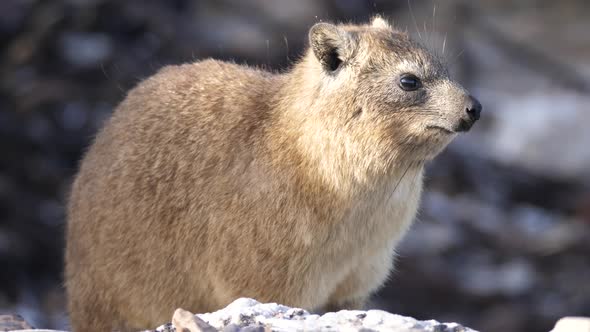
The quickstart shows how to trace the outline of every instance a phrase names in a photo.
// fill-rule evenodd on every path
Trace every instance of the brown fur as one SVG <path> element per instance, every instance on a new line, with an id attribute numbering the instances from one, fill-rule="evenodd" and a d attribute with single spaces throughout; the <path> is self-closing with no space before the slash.
<path id="1" fill-rule="evenodd" d="M 310 49 L 291 71 L 280 75 L 238 65 L 212 60 L 167 67 L 132 90 L 101 131 L 85 157 L 73 185 L 69 204 L 65 277 L 73 331 L 135 330 L 154 327 L 169 320 L 175 308 L 181 307 L 197 313 L 219 309 L 240 296 L 310 309 L 333 308 L 360 308 L 371 293 L 383 283 L 391 268 L 394 247 L 415 217 L 421 189 L 423 165 L 448 144 L 455 135 L 451 132 L 465 110 L 466 91 L 450 80 L 440 60 L 377 17 L 372 25 L 354 26 L 315 25 L 310 32 Z M 399 73 L 412 72 L 423 79 L 424 89 L 409 93 L 398 88 Z M 342 63 L 338 70 L 329 72 L 330 53 L 335 51 Z"/>

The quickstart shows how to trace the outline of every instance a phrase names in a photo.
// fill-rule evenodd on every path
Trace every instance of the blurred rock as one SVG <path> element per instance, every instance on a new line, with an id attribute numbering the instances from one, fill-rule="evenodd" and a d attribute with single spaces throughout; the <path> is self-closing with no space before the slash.
<path id="1" fill-rule="evenodd" d="M 19 315 L 0 315 L 0 331 L 22 330 L 25 329 L 32 329 L 33 327 L 24 320 L 24 318 Z"/>
<path id="2" fill-rule="evenodd" d="M 458 271 L 457 278 L 463 281 L 458 284 L 465 290 L 478 296 L 492 296 L 496 295 L 515 296 L 521 295 L 533 289 L 536 282 L 536 272 L 529 262 L 521 259 L 511 261 L 498 265 L 494 265 L 484 261 L 480 264 L 475 263 L 464 266 L 464 269 Z"/>
<path id="3" fill-rule="evenodd" d="M 563 217 L 537 207 L 527 206 L 518 206 L 512 211 L 511 218 L 514 222 L 514 224 L 522 234 L 523 239 L 533 251 L 546 254 L 560 252 L 589 238 L 590 234 L 589 229 L 576 220 Z"/>
<path id="4" fill-rule="evenodd" d="M 88 116 L 87 108 L 82 104 L 78 102 L 70 102 L 63 108 L 60 121 L 64 130 L 69 131 L 74 131 L 82 129 L 87 123 L 89 115 Z"/>
<path id="5" fill-rule="evenodd" d="M 278 22 L 284 23 L 294 26 L 298 26 L 303 22 L 307 22 L 312 19 L 322 15 L 326 12 L 325 2 L 310 0 L 303 0 L 295 2 L 287 0 L 277 0 L 270 3 L 263 0 L 254 0 L 253 2 L 258 8 L 261 11 Z M 345 1 L 340 1 L 344 3 Z"/>
<path id="6" fill-rule="evenodd" d="M 523 93 L 517 98 L 499 98 L 495 105 L 494 122 L 487 132 L 484 140 L 490 147 L 489 153 L 496 159 L 508 165 L 521 165 L 534 172 L 571 179 L 585 180 L 590 179 L 590 150 L 587 145 L 590 140 L 590 133 L 587 129 L 590 125 L 590 119 L 587 115 L 587 106 L 590 102 L 590 98 L 564 91 L 558 91 L 548 86 L 547 88 Z"/>
<path id="7" fill-rule="evenodd" d="M 60 50 L 63 57 L 69 64 L 76 67 L 85 68 L 99 67 L 103 63 L 108 60 L 111 55 L 113 47 L 110 39 L 107 35 L 98 33 L 86 33 L 73 32 L 69 33 L 64 33 L 60 42 L 61 46 Z"/>
<path id="8" fill-rule="evenodd" d="M 590 141 L 590 133 L 586 129 L 590 124 L 590 118 L 586 117 L 589 100 L 588 92 L 590 85 L 589 37 L 578 22 L 589 11 L 588 7 L 573 0 L 569 5 L 547 4 L 538 10 L 514 9 L 510 15 L 483 15 L 468 34 L 469 38 L 466 42 L 467 53 L 472 55 L 470 68 L 477 68 L 477 73 L 469 78 L 474 86 L 474 92 L 481 100 L 485 110 L 482 119 L 470 139 L 463 137 L 459 139 L 460 144 L 474 153 L 488 157 L 510 166 L 523 167 L 532 172 L 546 176 L 590 183 L 590 151 L 584 143 Z M 508 41 L 500 41 L 497 36 L 491 37 L 491 31 L 495 31 L 501 36 L 507 36 Z M 555 24 L 545 24 L 549 20 Z"/>
<path id="9" fill-rule="evenodd" d="M 404 237 L 399 249 L 400 254 L 409 253 L 418 256 L 425 256 L 434 255 L 438 253 L 445 252 L 455 247 L 460 247 L 464 245 L 464 235 L 456 224 L 429 223 L 418 221 L 412 227 L 412 231 Z"/>
<path id="10" fill-rule="evenodd" d="M 34 1 L 12 0 L 5 0 L 0 2 L 0 36 L 12 34 L 16 32 L 23 26 L 24 20 Z"/>

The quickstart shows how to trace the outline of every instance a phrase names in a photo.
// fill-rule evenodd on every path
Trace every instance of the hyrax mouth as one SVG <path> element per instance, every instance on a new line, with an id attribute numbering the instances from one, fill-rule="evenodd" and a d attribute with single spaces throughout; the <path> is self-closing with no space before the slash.
<path id="1" fill-rule="evenodd" d="M 436 130 L 442 132 L 446 134 L 455 134 L 456 132 L 447 128 L 443 127 L 444 126 L 434 125 L 430 125 L 425 128 L 430 129 Z"/>
<path id="2" fill-rule="evenodd" d="M 462 132 L 466 132 L 470 130 L 475 123 L 479 120 L 482 109 L 482 106 L 479 101 L 470 95 L 466 95 L 466 101 L 461 112 L 452 116 L 454 119 L 451 124 L 444 125 L 434 124 L 426 126 L 427 129 L 432 129 L 440 131 L 446 134 L 454 134 Z"/>

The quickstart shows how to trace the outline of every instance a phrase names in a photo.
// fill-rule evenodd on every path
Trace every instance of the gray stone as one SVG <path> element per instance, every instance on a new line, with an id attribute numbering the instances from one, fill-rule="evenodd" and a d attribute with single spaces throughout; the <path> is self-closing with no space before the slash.
<path id="1" fill-rule="evenodd" d="M 188 332 L 213 332 L 217 331 L 217 330 L 198 317 L 188 311 L 179 308 L 175 311 L 172 319 L 172 323 L 177 331 Z"/>

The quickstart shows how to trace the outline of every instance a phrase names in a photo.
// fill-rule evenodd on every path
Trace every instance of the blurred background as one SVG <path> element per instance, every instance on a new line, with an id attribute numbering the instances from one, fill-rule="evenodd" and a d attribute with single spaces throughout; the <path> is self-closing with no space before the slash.
<path id="1" fill-rule="evenodd" d="M 163 66 L 213 57 L 275 70 L 286 70 L 301 54 L 307 38 L 307 29 L 317 21 L 366 22 L 372 15 L 382 14 L 449 61 L 454 76 L 485 105 L 482 120 L 467 134 L 460 137 L 430 165 L 419 219 L 399 249 L 397 268 L 387 286 L 377 294 L 371 306 L 422 319 L 458 321 L 481 331 L 548 331 L 560 316 L 590 314 L 590 3 L 583 0 L 472 1 L 286 0 L 220 0 L 216 1 L 156 0 L 1 0 L 0 5 L 0 312 L 19 313 L 39 328 L 63 328 L 67 325 L 61 281 L 64 221 L 64 201 L 77 164 L 98 129 L 131 87 Z"/>

